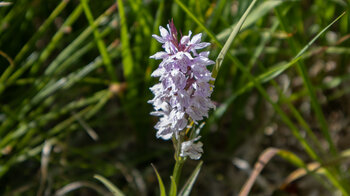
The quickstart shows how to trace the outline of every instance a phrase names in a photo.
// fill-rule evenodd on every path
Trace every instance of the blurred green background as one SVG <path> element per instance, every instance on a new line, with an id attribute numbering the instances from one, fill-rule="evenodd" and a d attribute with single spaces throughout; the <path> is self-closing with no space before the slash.
<path id="1" fill-rule="evenodd" d="M 159 25 L 164 26 L 173 18 L 176 27 L 185 35 L 190 30 L 196 34 L 203 32 L 202 41 L 210 42 L 210 59 L 215 60 L 233 27 L 241 17 L 251 1 L 245 0 L 182 0 L 170 1 L 162 0 L 98 1 L 90 0 L 83 7 L 82 1 L 74 0 L 21 0 L 0 8 L 0 195 L 106 195 L 109 191 L 92 176 L 99 174 L 109 179 L 127 195 L 159 195 L 158 182 L 150 164 L 154 163 L 167 185 L 174 164 L 172 143 L 155 138 L 157 118 L 150 116 L 153 107 L 146 102 L 153 97 L 149 89 L 157 80 L 149 76 L 159 63 L 148 57 L 161 49 L 161 45 L 150 35 L 159 33 Z M 255 6 L 229 51 L 231 58 L 226 58 L 219 73 L 212 98 L 218 108 L 210 114 L 201 132 L 205 152 L 202 157 L 204 165 L 193 190 L 193 195 L 236 195 L 243 185 L 260 153 L 269 146 L 290 150 L 306 162 L 312 162 L 280 115 L 252 85 L 252 79 L 237 68 L 237 64 L 243 65 L 262 85 L 267 94 L 282 110 L 309 143 L 313 143 L 306 133 L 307 126 L 311 129 L 325 152 L 324 157 L 328 157 L 331 147 L 327 139 L 327 132 L 338 152 L 350 148 L 350 105 L 349 101 L 350 57 L 350 17 L 347 13 L 328 29 L 304 52 L 300 61 L 304 66 L 306 76 L 314 92 L 315 98 L 309 92 L 303 76 L 292 60 L 318 33 L 349 8 L 349 1 L 341 0 L 284 0 L 260 0 Z M 329 184 L 325 185 L 308 176 L 290 184 L 283 190 L 279 188 L 285 178 L 297 168 L 281 158 L 274 158 L 268 164 L 252 191 L 252 195 L 330 195 L 334 189 Z M 346 183 L 350 175 L 347 160 L 337 163 L 343 174 L 340 178 Z M 188 161 L 184 167 L 183 178 L 188 177 L 196 165 L 197 161 Z M 300 114 L 303 121 L 297 120 L 294 109 Z M 292 64 L 286 69 L 279 69 L 288 63 Z"/>

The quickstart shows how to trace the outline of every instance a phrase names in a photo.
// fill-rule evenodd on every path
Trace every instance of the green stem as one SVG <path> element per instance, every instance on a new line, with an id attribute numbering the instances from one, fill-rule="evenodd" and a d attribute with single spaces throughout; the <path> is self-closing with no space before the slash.
<path id="1" fill-rule="evenodd" d="M 176 162 L 173 173 L 173 177 L 176 183 L 176 185 L 178 185 L 181 174 L 182 168 L 185 161 L 183 160 L 180 160 L 176 161 Z"/>
<path id="2" fill-rule="evenodd" d="M 174 167 L 173 174 L 172 176 L 175 182 L 175 184 L 172 183 L 171 186 L 170 190 L 170 194 L 168 195 L 172 196 L 172 193 L 176 193 L 176 191 L 175 191 L 177 188 L 178 187 L 180 178 L 183 165 L 185 161 L 185 160 L 180 157 L 178 157 L 177 156 L 175 165 Z"/>
<path id="3" fill-rule="evenodd" d="M 181 148 L 181 144 L 183 140 L 184 136 L 184 133 L 180 133 L 177 139 L 176 138 L 174 135 L 172 139 L 173 142 L 175 151 L 174 158 L 176 162 L 174 168 L 172 178 L 172 180 L 175 182 L 171 184 L 169 195 L 172 196 L 176 196 L 177 189 L 179 182 L 183 165 L 186 159 L 180 156 Z"/>

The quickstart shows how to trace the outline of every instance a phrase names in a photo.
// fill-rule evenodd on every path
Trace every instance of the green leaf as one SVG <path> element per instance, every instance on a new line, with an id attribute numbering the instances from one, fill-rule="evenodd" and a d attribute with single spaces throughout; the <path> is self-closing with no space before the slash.
<path id="1" fill-rule="evenodd" d="M 278 155 L 290 162 L 298 167 L 305 168 L 307 168 L 306 167 L 304 163 L 301 159 L 291 152 L 289 151 L 276 148 L 267 148 L 267 149 L 263 151 L 256 162 L 254 166 L 254 170 L 251 173 L 248 179 L 243 186 L 239 194 L 239 196 L 247 196 L 261 172 L 271 159 L 276 155 Z"/>
<path id="2" fill-rule="evenodd" d="M 177 192 L 177 186 L 174 178 L 172 177 L 174 176 L 169 177 L 171 178 L 171 185 L 172 189 L 170 191 L 169 195 L 172 196 L 176 196 Z"/>
<path id="3" fill-rule="evenodd" d="M 324 175 L 328 177 L 329 173 L 328 175 L 326 168 L 332 165 L 340 164 L 338 163 L 344 160 L 342 159 L 348 159 L 350 156 L 350 149 L 346 149 L 348 150 L 343 151 L 339 156 L 333 159 L 322 165 L 320 163 L 316 162 L 309 163 L 300 168 L 299 168 L 288 175 L 285 179 L 280 188 L 283 189 L 289 184 L 296 180 L 301 178 L 312 172 L 322 175 Z M 277 154 L 288 161 L 293 163 L 294 161 L 290 158 L 295 155 L 287 151 L 281 150 L 277 153 Z M 298 156 L 297 159 L 299 159 Z"/>
<path id="4" fill-rule="evenodd" d="M 158 7 L 155 20 L 153 27 L 153 31 L 152 29 L 153 34 L 158 34 L 159 28 L 160 24 L 161 26 L 161 21 L 164 15 L 163 13 L 164 11 L 164 0 L 161 0 Z M 151 73 L 153 69 L 156 64 L 156 61 L 152 59 L 152 61 L 150 58 L 149 63 L 149 64 L 146 70 L 145 76 L 145 80 L 148 82 L 151 78 Z M 158 48 L 159 48 L 159 44 L 156 39 L 152 38 L 151 40 L 150 47 L 150 55 L 152 55 L 156 53 Z"/>
<path id="5" fill-rule="evenodd" d="M 128 30 L 126 17 L 124 9 L 123 1 L 121 0 L 117 0 L 118 8 L 119 9 L 120 25 L 121 31 L 120 35 L 121 43 L 123 47 L 122 54 L 122 60 L 124 75 L 124 76 L 130 83 L 131 77 L 135 72 L 134 67 L 134 63 L 131 50 L 129 39 L 129 35 Z"/>
<path id="6" fill-rule="evenodd" d="M 94 19 L 92 13 L 88 4 L 88 0 L 82 0 L 81 3 L 83 7 L 86 17 L 88 20 L 89 24 L 93 30 L 94 37 L 98 48 L 100 53 L 102 57 L 103 62 L 106 67 L 108 73 L 111 79 L 115 82 L 117 81 L 117 77 L 113 68 L 110 55 L 108 54 L 107 49 L 105 44 L 101 38 L 101 35 L 97 28 L 97 26 L 94 22 Z"/>
<path id="7" fill-rule="evenodd" d="M 230 35 L 228 39 L 217 57 L 215 65 L 212 71 L 212 76 L 214 79 L 216 78 L 220 68 L 225 56 L 229 49 L 232 43 L 240 30 L 248 15 L 251 11 L 257 0 L 253 0 L 243 15 L 235 26 L 232 30 Z M 214 81 L 211 82 L 214 83 Z"/>
<path id="8" fill-rule="evenodd" d="M 251 13 L 247 18 L 245 22 L 242 26 L 242 29 L 244 29 L 248 27 L 260 19 L 274 8 L 278 6 L 285 1 L 281 1 L 277 0 L 278 1 L 266 1 L 257 6 Z M 237 24 L 236 22 L 235 24 L 231 26 L 232 27 L 226 29 L 217 35 L 218 40 L 222 40 L 229 36 L 230 33 L 232 28 L 234 28 Z"/>
<path id="9" fill-rule="evenodd" d="M 107 179 L 100 175 L 96 174 L 95 173 L 94 178 L 95 178 L 104 184 L 114 196 L 124 196 L 124 195 L 121 191 L 120 189 L 119 189 L 112 183 Z"/>
<path id="10" fill-rule="evenodd" d="M 297 156 L 293 153 L 289 151 L 280 149 L 277 153 L 277 155 L 278 155 L 289 162 L 298 167 L 305 167 L 305 163 Z"/>
<path id="11" fill-rule="evenodd" d="M 29 51 L 34 47 L 36 41 L 42 37 L 54 20 L 64 9 L 68 3 L 70 1 L 61 1 L 61 2 L 39 28 L 36 32 L 30 39 L 21 49 L 20 51 L 16 56 L 13 62 L 15 66 L 11 66 L 7 67 L 0 77 L 0 94 L 5 90 L 6 84 L 5 86 L 6 81 L 11 74 L 14 70 L 15 68 L 28 52 Z"/>
<path id="12" fill-rule="evenodd" d="M 158 181 L 159 185 L 160 193 L 161 196 L 166 196 L 166 192 L 165 189 L 164 184 L 156 168 L 152 163 L 151 165 L 153 168 L 157 176 Z"/>
<path id="13" fill-rule="evenodd" d="M 323 135 L 326 139 L 330 147 L 330 150 L 334 156 L 337 154 L 337 151 L 333 141 L 332 140 L 325 117 L 322 111 L 322 109 L 318 101 L 314 87 L 309 76 L 308 76 L 306 68 L 304 64 L 300 61 L 299 60 L 296 68 L 297 68 L 298 73 L 302 78 L 304 82 L 304 84 L 309 94 L 312 107 L 315 113 L 316 118 L 321 129 Z M 320 32 L 302 49 L 297 54 L 295 58 L 297 58 L 307 50 L 314 42 L 320 36 L 330 27 L 343 16 L 344 16 L 345 12 L 339 16 L 331 23 L 327 26 Z M 277 8 L 276 10 L 276 14 L 281 24 L 281 25 L 286 32 L 290 32 L 288 25 L 285 20 L 281 13 Z M 293 37 L 289 37 L 288 41 L 290 46 L 292 49 L 292 51 L 296 53 L 298 51 L 298 47 L 297 43 L 294 39 Z"/>
<path id="14" fill-rule="evenodd" d="M 203 163 L 203 161 L 200 161 L 196 168 L 195 169 L 192 173 L 190 177 L 185 184 L 181 190 L 179 194 L 179 196 L 189 196 L 193 186 L 198 176 L 201 169 L 201 167 Z"/>

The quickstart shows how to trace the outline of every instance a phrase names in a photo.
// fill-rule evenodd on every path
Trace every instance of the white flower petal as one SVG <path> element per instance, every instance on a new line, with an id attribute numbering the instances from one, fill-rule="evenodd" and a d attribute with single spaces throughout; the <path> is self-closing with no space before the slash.
<path id="1" fill-rule="evenodd" d="M 168 56 L 168 54 L 167 53 L 162 51 L 163 52 L 158 52 L 151 56 L 149 57 L 151 58 L 156 59 L 159 60 L 157 59 L 162 59 Z"/>
<path id="2" fill-rule="evenodd" d="M 210 43 L 204 42 L 200 43 L 194 45 L 194 49 L 201 49 L 206 47 L 210 45 Z"/>
<path id="3" fill-rule="evenodd" d="M 163 38 L 167 38 L 165 37 L 169 36 L 169 33 L 164 27 L 160 26 L 159 29 L 160 33 Z"/>
<path id="4" fill-rule="evenodd" d="M 204 145 L 200 142 L 194 143 L 201 137 L 198 137 L 192 140 L 186 141 L 181 144 L 181 149 L 180 156 L 184 157 L 188 156 L 192 159 L 196 160 L 200 159 L 201 156 L 203 152 L 202 146 Z"/>
<path id="5" fill-rule="evenodd" d="M 154 71 L 151 75 L 153 77 L 158 77 L 162 76 L 165 71 L 165 69 L 163 68 L 159 68 L 155 70 Z"/>
<path id="6" fill-rule="evenodd" d="M 161 37 L 157 35 L 153 34 L 152 37 L 156 39 L 157 41 L 161 43 L 165 43 L 165 39 L 164 39 Z"/>
<path id="7" fill-rule="evenodd" d="M 201 33 L 194 35 L 192 39 L 191 40 L 191 44 L 197 44 L 201 41 L 202 33 Z"/>
<path id="8" fill-rule="evenodd" d="M 204 51 L 198 54 L 200 55 L 198 56 L 203 57 L 207 57 L 207 59 L 210 53 L 209 51 Z"/>

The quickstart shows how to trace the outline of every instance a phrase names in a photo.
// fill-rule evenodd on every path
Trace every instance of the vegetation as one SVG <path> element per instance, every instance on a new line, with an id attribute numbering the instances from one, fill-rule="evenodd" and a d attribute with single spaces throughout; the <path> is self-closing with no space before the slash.
<path id="1" fill-rule="evenodd" d="M 212 99 L 217 107 L 203 123 L 201 131 L 204 153 L 200 161 L 185 161 L 177 192 L 183 187 L 192 188 L 191 195 L 234 195 L 248 193 L 252 195 L 333 195 L 350 195 L 350 172 L 349 168 L 350 144 L 350 93 L 349 83 L 350 75 L 350 17 L 348 13 L 350 1 L 342 0 L 325 1 L 271 0 L 258 0 L 245 20 L 242 16 L 252 1 L 242 0 L 181 0 L 167 1 L 163 0 L 99 1 L 77 0 L 46 1 L 40 0 L 23 0 L 10 3 L 0 2 L 0 195 L 158 195 L 165 195 L 172 183 L 170 179 L 175 162 L 173 145 L 168 141 L 156 139 L 154 126 L 158 119 L 149 115 L 153 107 L 146 102 L 153 97 L 149 88 L 157 82 L 150 75 L 160 62 L 149 58 L 162 47 L 151 35 L 159 33 L 159 25 L 164 26 L 173 18 L 176 27 L 186 34 L 190 30 L 195 34 L 203 32 L 202 41 L 211 42 L 209 59 L 217 60 L 217 65 L 208 67 L 216 78 Z M 238 28 L 240 19 L 244 22 L 240 32 L 231 31 Z M 161 178 L 164 188 L 157 182 Z M 228 41 L 230 34 L 235 38 Z"/>

